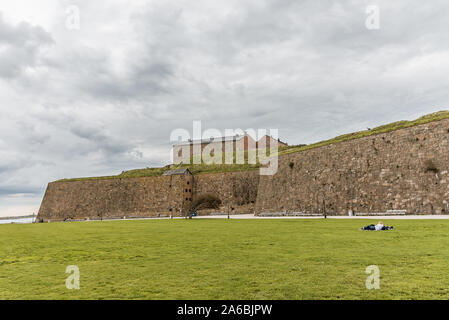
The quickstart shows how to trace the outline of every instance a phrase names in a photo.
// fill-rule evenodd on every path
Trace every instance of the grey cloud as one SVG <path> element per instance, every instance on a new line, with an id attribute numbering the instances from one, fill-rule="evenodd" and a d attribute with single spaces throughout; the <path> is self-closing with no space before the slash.
<path id="1" fill-rule="evenodd" d="M 130 145 L 125 141 L 121 141 L 107 136 L 104 129 L 91 127 L 86 126 L 77 124 L 79 126 L 71 125 L 70 131 L 75 135 L 92 143 L 92 150 L 101 150 L 105 151 L 109 155 L 113 155 L 129 151 Z"/>
<path id="2" fill-rule="evenodd" d="M 136 100 L 143 97 L 169 92 L 170 88 L 166 84 L 168 78 L 172 75 L 171 66 L 163 62 L 156 62 L 149 59 L 138 56 L 134 60 L 140 60 L 139 64 L 132 60 L 127 66 L 126 75 L 118 75 L 112 70 L 111 59 L 107 52 L 98 51 L 87 48 L 84 50 L 78 50 L 67 54 L 66 61 L 63 66 L 58 66 L 57 63 L 51 63 L 56 72 L 63 72 L 69 77 L 68 79 L 80 95 L 89 99 L 97 99 L 105 101 L 123 101 Z M 85 54 L 86 50 L 90 54 Z"/>
<path id="3" fill-rule="evenodd" d="M 6 78 L 12 78 L 20 75 L 25 68 L 30 67 L 36 67 L 39 63 L 39 52 L 42 47 L 52 44 L 53 42 L 52 38 L 49 33 L 39 26 L 31 26 L 30 24 L 23 22 L 17 25 L 11 25 L 5 22 L 1 14 L 0 15 L 0 76 Z"/>
<path id="4" fill-rule="evenodd" d="M 203 120 L 203 128 L 279 128 L 281 138 L 291 143 L 308 143 L 387 122 L 412 118 L 447 107 L 449 73 L 447 20 L 449 5 L 446 1 L 376 1 L 381 11 L 380 30 L 370 31 L 365 28 L 366 8 L 372 1 L 334 1 L 322 0 L 288 1 L 262 0 L 214 2 L 206 1 L 151 1 L 144 4 L 79 0 L 82 20 L 81 30 L 73 32 L 64 29 L 55 17 L 54 27 L 47 30 L 27 23 L 11 24 L 0 18 L 0 97 L 0 192 L 7 194 L 34 191 L 42 193 L 48 181 L 68 177 L 115 174 L 127 169 L 167 164 L 169 160 L 171 130 L 178 128 L 192 129 L 192 120 Z M 30 75 L 23 72 L 32 68 Z"/>
<path id="5" fill-rule="evenodd" d="M 0 197 L 3 196 L 23 195 L 32 196 L 38 195 L 42 192 L 42 188 L 35 188 L 37 189 L 31 188 L 25 188 L 21 186 L 15 186 L 17 187 L 11 186 L 13 187 L 9 186 L 6 187 L 0 186 Z"/>

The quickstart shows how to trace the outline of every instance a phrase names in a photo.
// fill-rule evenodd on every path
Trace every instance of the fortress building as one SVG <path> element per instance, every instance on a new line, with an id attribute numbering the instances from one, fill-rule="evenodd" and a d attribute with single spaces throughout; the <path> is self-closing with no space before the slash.
<path id="1" fill-rule="evenodd" d="M 61 221 L 69 219 L 92 219 L 134 217 L 182 216 L 196 198 L 207 193 L 212 193 L 221 200 L 221 208 L 203 210 L 198 214 L 208 214 L 212 212 L 251 213 L 259 214 L 284 212 L 309 214 L 324 213 L 331 215 L 347 215 L 349 210 L 362 213 L 381 213 L 390 210 L 404 210 L 409 214 L 449 214 L 449 118 L 448 117 L 421 118 L 412 123 L 402 122 L 340 137 L 297 149 L 288 149 L 278 160 L 279 165 L 277 173 L 271 176 L 260 176 L 258 170 L 238 171 L 193 174 L 186 168 L 166 172 L 162 175 L 137 178 L 103 178 L 52 182 L 48 186 L 37 218 L 46 221 Z"/>
<path id="2" fill-rule="evenodd" d="M 225 143 L 229 143 L 231 152 L 235 152 L 261 148 L 270 148 L 270 145 L 274 143 L 275 139 L 270 136 L 266 135 L 262 137 L 257 141 L 255 140 L 249 135 L 245 133 L 244 135 L 238 135 L 226 137 L 221 137 L 197 140 L 191 140 L 178 143 L 173 145 L 173 163 L 177 164 L 181 162 L 190 163 L 190 159 L 195 156 L 200 155 L 204 150 L 207 147 L 208 152 L 217 152 L 219 149 L 222 153 L 226 151 Z M 278 147 L 288 146 L 287 144 L 277 139 Z"/>

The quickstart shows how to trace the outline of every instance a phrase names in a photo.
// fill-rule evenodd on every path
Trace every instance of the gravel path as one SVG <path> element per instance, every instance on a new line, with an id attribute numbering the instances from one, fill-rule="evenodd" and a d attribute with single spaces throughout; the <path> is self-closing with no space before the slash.
<path id="1" fill-rule="evenodd" d="M 327 216 L 328 219 L 353 219 L 386 220 L 422 220 L 426 219 L 433 220 L 442 220 L 449 219 L 449 215 L 401 215 L 395 216 L 389 215 L 391 216 Z M 253 219 L 257 220 L 270 219 L 324 219 L 324 216 L 286 216 L 264 217 L 255 216 L 252 214 L 239 214 L 235 215 L 230 215 L 230 219 Z M 171 219 L 168 217 L 148 217 L 146 218 L 116 219 L 103 219 L 103 221 L 122 221 L 145 220 L 164 220 Z M 227 219 L 227 215 L 220 214 L 222 215 L 216 215 L 198 216 L 192 218 L 194 219 Z M 89 222 L 98 221 L 100 220 L 87 220 L 82 222 Z M 186 219 L 183 217 L 175 217 L 172 219 Z"/>
<path id="2" fill-rule="evenodd" d="M 433 219 L 438 220 L 445 219 L 449 219 L 449 215 L 398 215 L 396 216 L 328 216 L 327 219 L 359 219 L 382 220 L 410 220 Z M 323 219 L 323 216 L 314 216 L 306 217 L 308 216 L 290 217 L 261 217 L 255 216 L 251 214 L 242 214 L 240 215 L 231 215 L 230 218 L 233 219 Z M 209 216 L 199 216 L 193 218 L 195 219 L 227 219 L 226 215 L 213 215 Z"/>

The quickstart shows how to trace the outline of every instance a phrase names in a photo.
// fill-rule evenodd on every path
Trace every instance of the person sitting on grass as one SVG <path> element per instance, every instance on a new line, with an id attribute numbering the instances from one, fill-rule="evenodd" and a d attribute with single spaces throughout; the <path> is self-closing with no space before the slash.
<path id="1" fill-rule="evenodd" d="M 371 224 L 360 229 L 363 230 L 378 231 L 385 230 L 392 230 L 393 228 L 393 226 L 385 226 L 380 220 L 377 225 Z"/>

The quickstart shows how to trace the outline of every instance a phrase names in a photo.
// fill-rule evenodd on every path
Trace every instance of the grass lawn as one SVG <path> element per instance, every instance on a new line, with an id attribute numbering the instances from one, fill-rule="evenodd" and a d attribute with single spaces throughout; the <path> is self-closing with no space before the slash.
<path id="1" fill-rule="evenodd" d="M 388 225 L 394 225 L 396 230 L 380 232 L 358 231 L 360 227 L 375 221 L 363 220 L 230 220 L 163 220 L 61 223 L 25 225 L 0 225 L 0 299 L 449 299 L 449 220 L 405 220 L 383 221 Z M 67 290 L 65 286 L 67 265 L 78 265 L 81 275 L 81 290 Z M 380 266 L 380 290 L 367 290 L 365 286 L 365 268 L 370 265 Z"/>

